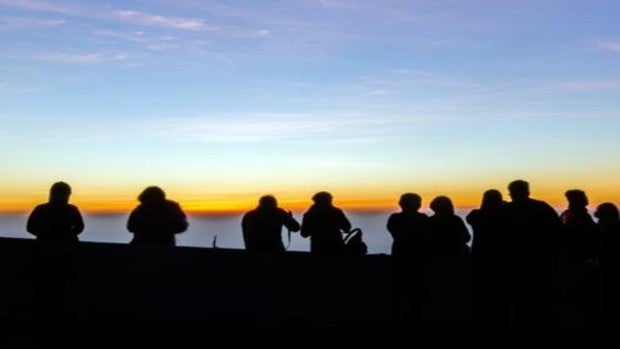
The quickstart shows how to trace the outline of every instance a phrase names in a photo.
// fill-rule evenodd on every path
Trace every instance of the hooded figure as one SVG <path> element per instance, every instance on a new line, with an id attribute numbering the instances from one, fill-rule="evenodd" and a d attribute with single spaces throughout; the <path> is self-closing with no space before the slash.
<path id="1" fill-rule="evenodd" d="M 140 203 L 130 214 L 127 224 L 127 229 L 135 235 L 129 244 L 138 245 L 175 246 L 175 234 L 184 232 L 188 227 L 186 216 L 180 207 L 178 203 L 167 199 L 163 190 L 156 186 L 152 186 L 147 188 L 139 195 L 138 199 Z"/>

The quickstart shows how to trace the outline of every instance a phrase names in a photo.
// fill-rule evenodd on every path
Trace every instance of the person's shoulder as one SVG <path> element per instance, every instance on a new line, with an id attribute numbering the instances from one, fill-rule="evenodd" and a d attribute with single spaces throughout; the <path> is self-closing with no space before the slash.
<path id="1" fill-rule="evenodd" d="M 397 219 L 402 216 L 402 212 L 395 212 L 390 214 L 388 219 Z"/>
<path id="2" fill-rule="evenodd" d="M 44 204 L 39 204 L 34 207 L 30 214 L 30 217 L 38 216 L 44 213 L 47 209 L 49 205 L 46 203 L 42 203 Z"/>
<path id="3" fill-rule="evenodd" d="M 550 210 L 557 213 L 550 204 L 542 200 L 536 199 L 530 199 L 531 204 L 538 209 L 543 210 Z"/>
<path id="4" fill-rule="evenodd" d="M 473 222 L 477 221 L 480 217 L 482 213 L 483 212 L 479 209 L 472 209 L 466 216 L 466 220 L 469 222 Z"/>
<path id="5" fill-rule="evenodd" d="M 181 210 L 181 207 L 179 203 L 175 201 L 170 200 L 166 200 L 166 205 L 171 208 Z"/>
<path id="6" fill-rule="evenodd" d="M 38 211 L 46 209 L 50 206 L 49 203 L 44 203 L 36 205 L 34 209 L 32 210 L 34 211 Z"/>
<path id="7" fill-rule="evenodd" d="M 482 211 L 478 208 L 474 208 L 476 209 L 472 209 L 467 215 L 468 216 L 473 216 L 471 217 L 475 216 L 480 215 Z"/>
<path id="8" fill-rule="evenodd" d="M 341 209 L 337 207 L 333 206 L 332 209 L 332 211 L 337 213 L 340 214 L 344 214 L 344 211 Z"/>
<path id="9" fill-rule="evenodd" d="M 450 221 L 455 222 L 462 222 L 464 221 L 463 218 L 462 218 L 458 215 L 456 214 L 452 214 L 454 215 L 449 216 Z"/>

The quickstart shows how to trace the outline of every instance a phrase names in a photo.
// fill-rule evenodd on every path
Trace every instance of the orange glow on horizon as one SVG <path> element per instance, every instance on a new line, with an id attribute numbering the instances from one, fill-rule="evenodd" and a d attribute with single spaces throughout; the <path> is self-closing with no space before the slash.
<path id="1" fill-rule="evenodd" d="M 448 181 L 443 182 L 395 183 L 374 186 L 368 183 L 353 185 L 346 187 L 334 186 L 316 187 L 285 187 L 273 191 L 264 189 L 236 187 L 237 188 L 219 187 L 207 193 L 190 186 L 165 185 L 165 189 L 169 199 L 179 202 L 184 211 L 191 214 L 239 214 L 255 208 L 260 196 L 268 194 L 275 195 L 281 208 L 297 212 L 305 212 L 312 203 L 311 198 L 314 193 L 325 188 L 334 195 L 334 205 L 346 211 L 359 212 L 399 212 L 398 199 L 403 192 L 416 192 L 423 197 L 422 210 L 427 211 L 431 200 L 438 195 L 446 195 L 452 199 L 456 208 L 460 210 L 468 210 L 479 206 L 483 191 L 494 187 L 502 192 L 506 201 L 511 201 L 506 189 L 508 181 L 504 178 L 486 181 L 455 183 Z M 566 207 L 564 192 L 568 189 L 579 188 L 586 192 L 590 200 L 589 208 L 592 212 L 597 205 L 603 202 L 620 203 L 620 184 L 610 181 L 599 181 L 567 178 L 556 180 L 529 180 L 533 198 L 544 200 L 560 210 Z M 136 190 L 132 188 L 104 188 L 90 187 L 82 184 L 74 187 L 71 203 L 77 206 L 83 213 L 94 214 L 126 214 L 138 205 Z M 1 188 L 3 193 L 0 197 L 0 213 L 11 214 L 20 214 L 30 212 L 36 205 L 47 201 L 49 186 L 38 185 L 34 189 L 29 187 L 15 187 Z M 590 183 L 579 187 L 573 183 Z"/>

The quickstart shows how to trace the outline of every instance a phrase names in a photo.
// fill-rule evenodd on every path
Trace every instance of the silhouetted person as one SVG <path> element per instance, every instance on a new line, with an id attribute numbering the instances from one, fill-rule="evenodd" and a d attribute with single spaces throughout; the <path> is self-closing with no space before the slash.
<path id="1" fill-rule="evenodd" d="M 429 219 L 426 214 L 418 212 L 421 206 L 422 200 L 418 194 L 410 193 L 401 194 L 399 202 L 401 212 L 391 214 L 387 223 L 387 229 L 393 238 L 392 250 L 393 290 L 393 304 L 395 316 L 400 319 L 406 320 L 410 318 L 415 319 L 419 316 L 420 306 L 426 290 L 426 273 L 428 265 L 429 243 Z"/>
<path id="2" fill-rule="evenodd" d="M 599 205 L 594 214 L 598 221 L 600 236 L 597 252 L 599 259 L 599 263 L 601 282 L 600 303 L 598 307 L 602 324 L 616 326 L 620 320 L 620 215 L 617 205 L 607 202 Z"/>
<path id="3" fill-rule="evenodd" d="M 71 192 L 71 188 L 66 182 L 58 182 L 53 184 L 50 190 L 49 200 L 47 203 L 36 206 L 28 219 L 27 226 L 27 231 L 36 236 L 38 241 L 44 243 L 64 244 L 78 242 L 78 236 L 84 229 L 84 225 L 82 217 L 77 207 L 68 203 Z"/>
<path id="4" fill-rule="evenodd" d="M 597 254 L 599 255 L 601 265 L 612 265 L 616 267 L 620 267 L 620 214 L 618 208 L 615 204 L 608 202 L 599 205 L 594 214 L 598 220 L 598 224 L 600 235 L 599 244 L 597 244 Z"/>
<path id="5" fill-rule="evenodd" d="M 506 252 L 507 246 L 505 226 L 503 216 L 506 204 L 500 192 L 494 188 L 484 192 L 480 208 L 473 210 L 467 215 L 466 219 L 473 229 L 472 258 L 473 266 L 474 316 L 477 323 L 484 326 L 501 327 L 505 325 L 507 313 L 507 305 L 506 300 L 508 289 L 506 283 Z"/>
<path id="6" fill-rule="evenodd" d="M 455 215 L 454 207 L 450 198 L 443 196 L 437 196 L 430 204 L 430 208 L 434 211 L 434 215 L 429 218 L 430 230 L 430 236 L 432 249 L 431 250 L 434 256 L 443 257 L 464 257 L 468 255 L 470 250 L 467 244 L 471 238 L 470 234 L 462 219 Z"/>
<path id="7" fill-rule="evenodd" d="M 497 189 L 486 190 L 483 196 L 480 208 L 472 210 L 466 217 L 467 222 L 471 225 L 474 233 L 472 248 L 472 252 L 475 258 L 484 258 L 491 257 L 496 253 L 501 253 L 502 246 L 498 244 L 502 234 L 501 230 L 502 226 L 502 216 L 505 205 L 502 195 Z"/>
<path id="8" fill-rule="evenodd" d="M 509 184 L 508 188 L 512 201 L 506 205 L 506 211 L 505 216 L 507 233 L 510 238 L 510 247 L 508 251 L 510 266 L 509 272 L 512 277 L 512 298 L 517 325 L 535 326 L 548 325 L 551 320 L 551 280 L 562 228 L 561 220 L 555 210 L 545 202 L 530 198 L 529 183 L 523 180 L 515 180 Z"/>
<path id="9" fill-rule="evenodd" d="M 574 189 L 566 191 L 565 195 L 569 203 L 568 209 L 563 212 L 560 217 L 562 221 L 564 229 L 563 237 L 564 243 L 564 257 L 570 263 L 582 263 L 586 261 L 592 261 L 594 258 L 594 250 L 598 233 L 598 228 L 587 210 L 588 199 L 584 191 Z"/>
<path id="10" fill-rule="evenodd" d="M 243 216 L 242 223 L 243 238 L 245 245 L 247 251 L 286 251 L 281 237 L 282 227 L 286 227 L 289 231 L 296 232 L 300 230 L 300 225 L 293 217 L 291 211 L 288 212 L 278 207 L 276 197 L 269 195 L 260 198 L 258 207 L 248 212 Z"/>
<path id="11" fill-rule="evenodd" d="M 351 224 L 344 214 L 342 210 L 333 206 L 331 193 L 326 192 L 318 192 L 312 198 L 314 203 L 304 215 L 302 223 L 301 232 L 301 237 L 310 237 L 310 249 L 312 253 L 325 255 L 342 254 L 344 250 L 343 234 L 351 230 Z"/>
<path id="12" fill-rule="evenodd" d="M 175 246 L 175 234 L 184 232 L 188 227 L 186 216 L 180 207 L 178 203 L 167 199 L 163 190 L 155 186 L 151 186 L 146 188 L 138 197 L 140 204 L 130 214 L 127 224 L 127 229 L 135 235 L 129 244 L 140 245 Z"/>
<path id="13" fill-rule="evenodd" d="M 421 206 L 422 199 L 419 195 L 412 193 L 405 193 L 400 197 L 399 204 L 401 208 L 401 212 L 390 215 L 387 224 L 387 229 L 393 238 L 392 253 L 392 257 L 400 257 L 411 256 L 423 253 L 428 250 L 428 215 L 418 212 Z"/>
<path id="14" fill-rule="evenodd" d="M 56 311 L 61 307 L 67 292 L 67 287 L 72 274 L 74 259 L 74 246 L 78 241 L 78 235 L 85 229 L 82 217 L 77 207 L 68 203 L 72 188 L 65 182 L 57 182 L 52 185 L 48 203 L 38 205 L 33 211 L 28 219 L 27 230 L 37 237 L 37 244 L 33 274 L 34 278 L 34 310 L 47 312 Z"/>

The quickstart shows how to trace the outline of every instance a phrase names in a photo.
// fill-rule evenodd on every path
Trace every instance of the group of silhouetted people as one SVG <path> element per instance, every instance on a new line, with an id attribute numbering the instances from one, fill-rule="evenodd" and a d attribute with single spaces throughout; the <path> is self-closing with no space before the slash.
<path id="1" fill-rule="evenodd" d="M 402 194 L 399 204 L 403 211 L 391 215 L 386 226 L 393 238 L 392 254 L 394 265 L 394 297 L 396 312 L 406 310 L 414 317 L 424 299 L 432 262 L 449 258 L 456 264 L 471 259 L 475 321 L 486 326 L 524 325 L 541 326 L 553 323 L 553 298 L 565 298 L 561 301 L 586 304 L 586 308 L 619 315 L 620 311 L 611 309 L 618 306 L 620 299 L 616 274 L 620 271 L 620 219 L 617 207 L 611 203 L 604 203 L 598 206 L 594 214 L 598 220 L 597 224 L 587 211 L 588 200 L 585 192 L 575 189 L 565 192 L 569 207 L 559 215 L 548 203 L 530 197 L 529 183 L 518 179 L 508 185 L 511 202 L 505 202 L 499 190 L 491 189 L 484 193 L 480 207 L 471 211 L 466 217 L 474 232 L 471 255 L 467 244 L 470 236 L 462 220 L 456 216 L 449 198 L 440 195 L 429 204 L 435 215 L 428 217 L 418 211 L 421 206 L 421 197 L 413 193 Z M 571 288 L 560 297 L 557 293 L 558 285 Z M 597 304 L 590 299 L 602 300 Z"/>
<path id="2" fill-rule="evenodd" d="M 548 203 L 530 197 L 529 184 L 521 179 L 507 185 L 511 201 L 505 202 L 500 191 L 493 189 L 484 192 L 480 206 L 465 217 L 475 233 L 470 247 L 471 236 L 463 220 L 456 214 L 451 199 L 445 196 L 438 196 L 431 201 L 432 216 L 421 213 L 422 199 L 417 193 L 405 193 L 399 198 L 401 212 L 390 214 L 386 228 L 393 238 L 392 253 L 394 300 L 396 309 L 404 307 L 415 316 L 424 297 L 429 268 L 435 260 L 451 260 L 454 264 L 472 262 L 476 320 L 484 324 L 504 324 L 510 322 L 519 324 L 542 325 L 552 322 L 553 274 L 558 266 L 576 275 L 575 270 L 598 268 L 603 276 L 599 280 L 606 293 L 600 296 L 605 299 L 618 298 L 616 303 L 620 304 L 620 288 L 612 275 L 620 271 L 620 216 L 617 206 L 610 202 L 599 205 L 595 212 L 597 224 L 587 211 L 588 199 L 585 192 L 576 189 L 565 192 L 569 207 L 559 215 Z M 304 214 L 301 224 L 287 211 L 279 207 L 276 198 L 271 195 L 260 197 L 258 206 L 244 215 L 241 224 L 245 248 L 249 251 L 282 252 L 286 250 L 282 237 L 283 227 L 290 232 L 300 232 L 301 237 L 310 238 L 310 252 L 320 255 L 345 255 L 345 237 L 353 227 L 342 210 L 334 206 L 332 194 L 318 191 L 312 198 L 313 204 Z M 140 203 L 129 215 L 126 228 L 133 234 L 132 245 L 175 246 L 175 235 L 188 229 L 187 218 L 178 203 L 167 199 L 163 189 L 153 186 L 145 189 L 138 197 Z M 48 202 L 37 206 L 28 219 L 27 228 L 41 243 L 68 244 L 76 243 L 85 226 L 77 206 L 69 204 L 71 187 L 62 181 L 52 185 Z M 589 287 L 576 277 L 571 282 L 580 287 Z"/>
<path id="3" fill-rule="evenodd" d="M 127 228 L 134 236 L 130 243 L 136 245 L 175 246 L 175 234 L 183 232 L 189 227 L 185 214 L 177 203 L 167 199 L 163 190 L 155 185 L 147 188 L 137 197 L 140 203 L 130 214 L 127 224 Z M 28 218 L 27 231 L 36 236 L 38 242 L 50 244 L 65 244 L 78 242 L 78 236 L 84 229 L 83 219 L 77 207 L 68 203 L 72 188 L 65 182 L 57 182 L 52 185 L 48 202 L 37 206 Z"/>

